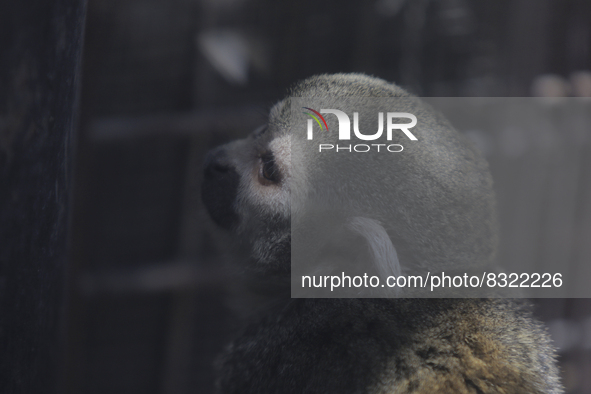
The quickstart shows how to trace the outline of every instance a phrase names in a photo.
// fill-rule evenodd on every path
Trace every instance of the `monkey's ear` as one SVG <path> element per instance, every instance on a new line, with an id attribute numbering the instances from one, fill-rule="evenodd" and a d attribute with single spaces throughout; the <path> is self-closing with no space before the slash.
<path id="1" fill-rule="evenodd" d="M 396 250 L 389 236 L 383 226 L 376 220 L 363 217 L 354 217 L 348 220 L 347 225 L 348 229 L 364 238 L 367 243 L 374 265 L 379 274 L 384 278 L 391 276 L 398 276 L 402 273 Z"/>

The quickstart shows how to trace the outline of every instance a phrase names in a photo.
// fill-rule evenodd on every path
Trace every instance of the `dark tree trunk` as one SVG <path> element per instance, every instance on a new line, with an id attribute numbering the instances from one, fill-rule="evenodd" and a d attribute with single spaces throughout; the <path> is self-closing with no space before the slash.
<path id="1" fill-rule="evenodd" d="M 76 115 L 85 9 L 85 0 L 21 0 L 0 2 L 0 393 L 60 393 L 63 357 L 67 238 L 71 183 L 72 145 Z"/>

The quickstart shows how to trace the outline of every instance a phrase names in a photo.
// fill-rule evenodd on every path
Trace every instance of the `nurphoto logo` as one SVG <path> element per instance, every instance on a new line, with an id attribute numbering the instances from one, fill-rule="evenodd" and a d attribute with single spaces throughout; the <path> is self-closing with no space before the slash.
<path id="1" fill-rule="evenodd" d="M 332 114 L 337 117 L 339 130 L 338 133 L 339 140 L 351 140 L 351 121 L 349 117 L 345 112 L 335 109 L 321 109 L 318 111 L 308 107 L 302 107 L 311 112 L 303 112 L 311 117 L 307 122 L 307 140 L 313 140 L 314 136 L 313 130 L 315 121 L 318 125 L 321 131 L 329 131 L 326 120 L 322 114 Z M 391 142 L 394 130 L 401 130 L 412 142 L 418 139 L 408 130 L 417 124 L 417 120 L 416 116 L 410 113 L 390 112 L 386 112 L 386 139 Z M 374 146 L 379 153 L 383 146 L 389 152 L 402 152 L 403 146 L 399 144 L 363 144 L 349 145 L 319 144 L 319 152 L 328 151 L 333 150 L 337 152 L 341 151 L 354 152 L 369 152 Z M 384 129 L 384 112 L 378 112 L 378 131 L 372 134 L 363 134 L 359 129 L 359 116 L 358 112 L 353 112 L 353 133 L 356 138 L 363 141 L 375 141 L 383 135 Z M 394 119 L 400 119 L 402 118 L 410 119 L 410 123 L 394 123 Z"/>

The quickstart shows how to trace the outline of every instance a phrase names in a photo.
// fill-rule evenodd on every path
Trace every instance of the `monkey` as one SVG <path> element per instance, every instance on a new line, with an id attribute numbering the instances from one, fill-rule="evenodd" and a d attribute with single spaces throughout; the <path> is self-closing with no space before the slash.
<path id="1" fill-rule="evenodd" d="M 379 272 L 467 271 L 495 266 L 498 237 L 495 200 L 489 166 L 477 150 L 437 112 L 395 84 L 359 73 L 312 76 L 294 85 L 286 97 L 271 108 L 267 124 L 245 138 L 210 150 L 205 159 L 201 197 L 213 221 L 241 239 L 249 248 L 247 264 L 257 286 L 268 297 L 218 359 L 218 393 L 360 393 L 383 394 L 406 393 L 562 393 L 554 349 L 544 326 L 531 315 L 530 306 L 517 300 L 491 297 L 471 298 L 424 298 L 405 293 L 376 299 L 374 293 L 339 298 L 291 297 L 295 236 L 305 242 L 299 259 L 312 265 L 344 259 Z M 405 132 L 392 133 L 388 143 L 403 145 L 403 152 L 381 152 L 360 163 L 349 151 L 305 153 L 310 140 L 298 137 L 296 123 L 306 117 L 298 108 L 300 98 L 322 101 L 323 108 L 340 108 L 349 114 L 354 110 L 376 113 L 391 110 L 397 113 L 412 113 L 420 121 L 410 130 L 417 141 L 409 140 Z M 312 143 L 337 144 L 337 117 L 327 115 L 321 119 L 329 132 L 315 132 Z M 327 230 L 346 239 L 336 249 L 345 248 L 345 253 L 325 253 L 336 250 L 322 234 Z M 367 253 L 349 253 L 348 244 L 365 244 Z M 376 125 L 360 114 L 358 120 L 365 130 Z"/>

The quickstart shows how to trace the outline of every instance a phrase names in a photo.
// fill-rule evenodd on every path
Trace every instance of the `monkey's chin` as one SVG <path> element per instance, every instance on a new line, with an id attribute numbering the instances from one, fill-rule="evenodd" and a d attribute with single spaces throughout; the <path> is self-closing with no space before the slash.
<path id="1" fill-rule="evenodd" d="M 272 243 L 261 240 L 257 240 L 252 244 L 251 249 L 250 268 L 257 273 L 263 275 L 284 277 L 289 279 L 291 272 L 291 234 L 285 234 Z"/>

